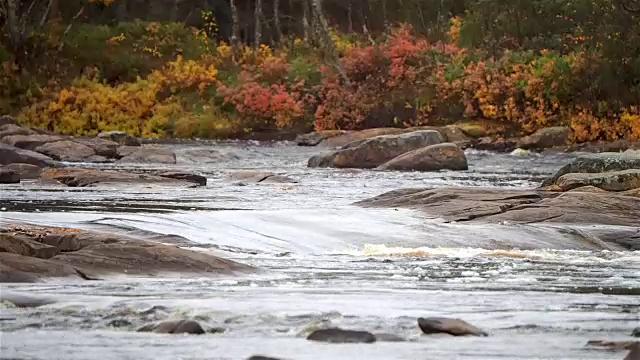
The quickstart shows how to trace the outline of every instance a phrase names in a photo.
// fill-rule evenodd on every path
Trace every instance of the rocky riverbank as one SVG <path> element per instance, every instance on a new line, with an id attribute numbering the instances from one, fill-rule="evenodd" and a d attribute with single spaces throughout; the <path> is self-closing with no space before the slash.
<path id="1" fill-rule="evenodd" d="M 121 235 L 61 228 L 48 228 L 33 226 L 19 226 L 3 225 L 0 229 L 0 282 L 35 282 L 50 278 L 58 278 L 67 277 L 88 280 L 97 280 L 105 276 L 149 276 L 179 274 L 197 274 L 202 276 L 253 272 L 257 269 L 236 262 L 223 259 L 209 254 L 183 249 L 173 244 Z"/>

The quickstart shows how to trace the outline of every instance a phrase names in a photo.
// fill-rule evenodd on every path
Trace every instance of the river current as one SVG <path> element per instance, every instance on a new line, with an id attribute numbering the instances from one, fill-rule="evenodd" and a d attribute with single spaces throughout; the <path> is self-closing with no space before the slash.
<path id="1" fill-rule="evenodd" d="M 285 143 L 229 142 L 196 146 L 200 155 L 214 149 L 217 155 L 210 160 L 192 156 L 195 146 L 177 145 L 178 165 L 137 167 L 152 169 L 165 168 L 192 171 L 208 176 L 208 186 L 196 188 L 156 186 L 102 186 L 87 188 L 69 188 L 31 183 L 2 187 L 0 221 L 111 231 L 134 235 L 175 234 L 190 240 L 186 246 L 259 267 L 260 273 L 235 277 L 201 278 L 191 276 L 159 278 L 113 278 L 103 281 L 54 280 L 36 284 L 3 284 L 1 290 L 36 294 L 57 299 L 57 303 L 33 309 L 0 308 L 0 359 L 243 359 L 255 354 L 296 359 L 623 359 L 624 353 L 595 350 L 584 346 L 591 339 L 630 339 L 631 331 L 640 324 L 640 252 L 597 251 L 569 237 L 561 226 L 444 223 L 410 210 L 360 208 L 350 204 L 397 188 L 452 186 L 530 189 L 571 159 L 568 154 L 517 156 L 468 151 L 469 171 L 416 173 L 306 168 L 307 159 L 322 149 L 298 147 Z M 403 336 L 406 342 L 380 342 L 373 344 L 319 344 L 304 340 L 309 331 L 329 325 Z M 464 319 L 490 333 L 486 338 L 421 337 L 417 317 L 444 316 Z M 199 336 L 164 335 L 133 332 L 139 326 L 149 321 L 187 316 L 224 332 Z M 237 184 L 227 180 L 228 175 L 242 169 L 270 171 L 297 179 L 295 184 Z M 124 165 L 98 165 L 104 168 L 128 167 Z"/>

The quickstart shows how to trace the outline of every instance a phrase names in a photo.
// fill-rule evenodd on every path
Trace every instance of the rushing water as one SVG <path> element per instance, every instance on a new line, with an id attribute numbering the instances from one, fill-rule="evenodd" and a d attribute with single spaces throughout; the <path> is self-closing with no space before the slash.
<path id="1" fill-rule="evenodd" d="M 305 168 L 307 158 L 320 150 L 280 144 L 269 146 L 247 143 L 227 143 L 214 146 L 228 160 L 216 161 L 189 160 L 187 147 L 178 147 L 179 163 L 169 168 L 193 171 L 206 175 L 210 181 L 205 188 L 171 188 L 160 186 L 101 187 L 77 189 L 26 183 L 4 187 L 0 196 L 2 221 L 106 230 L 143 236 L 154 233 L 180 235 L 192 241 L 191 247 L 260 267 L 261 273 L 239 277 L 201 278 L 117 278 L 96 282 L 59 280 L 36 284 L 6 284 L 1 288 L 53 297 L 60 302 L 34 309 L 2 309 L 0 315 L 2 359 L 243 359 L 255 353 L 294 359 L 622 359 L 625 354 L 585 348 L 588 339 L 628 339 L 632 329 L 640 324 L 640 253 L 599 251 L 568 237 L 561 226 L 448 224 L 408 210 L 362 209 L 349 204 L 396 188 L 434 186 L 478 186 L 530 188 L 567 161 L 568 155 L 518 157 L 475 152 L 468 153 L 471 169 L 464 172 L 409 173 Z M 400 335 L 409 341 L 354 345 L 332 345 L 312 343 L 303 338 L 309 331 L 329 325 Z M 487 338 L 422 337 L 415 321 L 418 316 L 446 316 L 462 318 L 491 333 Z M 138 326 L 154 320 L 188 316 L 225 332 L 200 336 L 174 336 L 132 332 Z M 266 170 L 295 177 L 297 184 L 235 184 L 225 180 L 229 174 L 240 169 Z"/>

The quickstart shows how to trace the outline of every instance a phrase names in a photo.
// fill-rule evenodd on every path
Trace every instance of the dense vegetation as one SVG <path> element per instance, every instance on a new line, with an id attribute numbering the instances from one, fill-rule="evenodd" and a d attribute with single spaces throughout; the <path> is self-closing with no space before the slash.
<path id="1" fill-rule="evenodd" d="M 59 0 L 0 0 L 0 25 L 4 35 L 0 49 L 0 113 L 15 113 L 23 123 L 69 134 L 92 134 L 104 130 L 118 129 L 142 136 L 206 137 L 233 136 L 241 132 L 277 129 L 358 129 L 382 126 L 408 126 L 482 120 L 527 133 L 550 125 L 567 125 L 573 129 L 573 141 L 640 140 L 640 1 L 632 0 L 307 0 L 224 0 L 73 0 L 60 7 Z"/>

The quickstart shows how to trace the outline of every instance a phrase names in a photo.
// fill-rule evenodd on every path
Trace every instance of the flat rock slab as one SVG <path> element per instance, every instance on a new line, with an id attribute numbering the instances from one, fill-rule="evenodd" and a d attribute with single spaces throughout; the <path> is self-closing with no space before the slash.
<path id="1" fill-rule="evenodd" d="M 118 161 L 121 163 L 134 163 L 151 164 L 155 163 L 162 164 L 176 164 L 176 154 L 172 150 L 158 146 L 143 146 L 129 152 Z M 128 147 L 129 151 L 132 147 Z"/>
<path id="2" fill-rule="evenodd" d="M 95 184 L 159 184 L 188 184 L 193 183 L 197 184 L 206 183 L 206 177 L 203 181 L 202 177 L 196 175 L 178 172 L 160 172 L 157 174 L 142 174 L 119 171 L 112 171 L 93 169 L 68 168 L 62 169 L 49 169 L 44 171 L 41 175 L 41 179 L 46 180 L 54 180 L 71 187 L 83 187 Z"/>
<path id="3" fill-rule="evenodd" d="M 323 329 L 312 332 L 307 338 L 307 340 L 331 343 L 372 343 L 376 342 L 376 337 L 371 333 L 364 331 L 348 330 L 337 328 L 330 328 L 328 329 Z"/>
<path id="4" fill-rule="evenodd" d="M 614 193 L 570 192 L 563 193 L 542 191 L 508 190 L 475 188 L 437 188 L 435 189 L 408 189 L 392 191 L 355 204 L 366 207 L 395 207 L 417 209 L 430 216 L 450 221 L 463 222 L 467 221 L 499 223 L 507 222 L 517 224 L 549 223 L 585 225 L 605 225 L 620 226 L 629 228 L 607 231 L 612 236 L 602 235 L 607 243 L 598 243 L 593 246 L 609 250 L 609 243 L 614 247 L 610 250 L 640 249 L 640 234 L 637 230 L 640 223 L 640 201 L 637 197 Z M 586 237 L 586 241 L 598 242 L 599 240 L 577 232 L 575 236 Z"/>
<path id="5" fill-rule="evenodd" d="M 604 172 L 602 173 L 570 173 L 560 176 L 555 183 L 565 191 L 588 186 L 594 187 L 608 191 L 626 191 L 640 188 L 640 169 L 628 169 L 628 170 Z"/>

